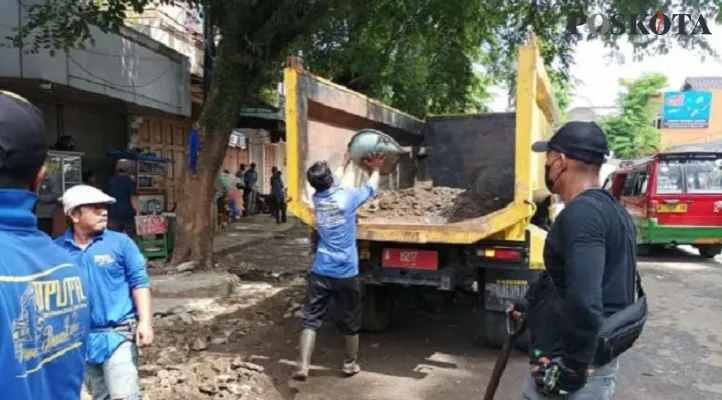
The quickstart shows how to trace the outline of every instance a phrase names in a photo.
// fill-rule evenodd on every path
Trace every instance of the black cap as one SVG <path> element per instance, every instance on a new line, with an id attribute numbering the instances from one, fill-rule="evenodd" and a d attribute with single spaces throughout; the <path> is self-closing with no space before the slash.
<path id="1" fill-rule="evenodd" d="M 604 163 L 609 153 L 607 138 L 602 129 L 595 122 L 573 121 L 565 124 L 553 135 L 549 141 L 538 141 L 532 145 L 532 151 L 537 152 L 546 152 L 552 150 L 566 155 L 567 157 L 590 164 L 600 165 Z"/>
<path id="2" fill-rule="evenodd" d="M 36 172 L 44 164 L 47 154 L 48 144 L 43 115 L 41 111 L 24 98 L 14 93 L 0 90 L 0 173 L 11 175 L 15 173 L 23 174 Z"/>

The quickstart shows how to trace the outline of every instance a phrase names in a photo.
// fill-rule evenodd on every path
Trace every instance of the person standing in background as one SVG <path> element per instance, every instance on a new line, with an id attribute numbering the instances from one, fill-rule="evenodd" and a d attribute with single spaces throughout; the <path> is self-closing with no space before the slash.
<path id="1" fill-rule="evenodd" d="M 243 183 L 241 184 L 245 184 L 244 178 L 246 167 L 247 166 L 243 163 L 241 163 L 237 172 L 236 173 L 236 177 Z"/>
<path id="2" fill-rule="evenodd" d="M 114 204 L 111 204 L 108 211 L 109 221 L 109 228 L 116 231 L 123 232 L 133 239 L 136 237 L 135 220 L 135 216 L 139 214 L 140 210 L 137 191 L 136 184 L 130 176 L 132 166 L 132 162 L 128 160 L 122 159 L 116 163 L 116 175 L 111 178 L 110 183 L 110 196 L 116 200 Z"/>
<path id="3" fill-rule="evenodd" d="M 54 217 L 57 209 L 58 201 L 60 197 L 60 193 L 56 188 L 49 176 L 46 175 L 41 184 L 38 191 L 38 199 L 36 204 L 35 213 L 38 219 L 38 228 L 47 234 L 52 237 Z"/>
<path id="4" fill-rule="evenodd" d="M 257 199 L 258 189 L 258 174 L 255 163 L 250 163 L 250 169 L 244 175 L 245 188 L 244 195 L 244 208 L 245 206 L 244 216 L 246 216 L 255 213 Z"/>
<path id="5" fill-rule="evenodd" d="M 235 175 L 238 180 L 238 189 L 242 191 L 240 192 L 241 198 L 240 197 L 241 202 L 241 215 L 243 215 L 245 209 L 249 206 L 246 203 L 246 198 L 245 194 L 246 192 L 245 183 L 245 179 L 246 164 L 241 163 Z"/>
<path id="6" fill-rule="evenodd" d="M 129 400 L 141 400 L 138 366 L 138 347 L 150 346 L 153 342 L 151 294 L 145 259 L 136 244 L 125 234 L 107 229 L 108 217 L 108 206 L 116 201 L 98 189 L 85 185 L 77 185 L 67 190 L 62 197 L 64 213 L 71 219 L 72 226 L 54 242 L 75 258 L 87 275 L 89 287 L 87 293 L 91 306 L 90 323 L 91 327 L 87 356 L 86 385 L 94 400 L 124 399 Z"/>
<path id="7" fill-rule="evenodd" d="M 36 217 L 32 211 L 37 199 L 36 193 L 44 177 L 48 146 L 43 114 L 25 99 L 13 93 L 0 91 L 0 255 L 0 366 L 0 397 L 4 399 L 23 400 L 78 400 L 81 394 L 90 321 L 89 288 L 87 277 L 67 252 L 60 248 L 45 234 L 38 230 Z M 65 288 L 62 298 L 50 288 Z"/>
<path id="8" fill-rule="evenodd" d="M 275 165 L 272 169 L 272 176 L 270 182 L 272 190 L 273 204 L 273 215 L 279 224 L 287 222 L 286 213 L 286 203 L 284 185 L 281 176 L 281 172 Z"/>

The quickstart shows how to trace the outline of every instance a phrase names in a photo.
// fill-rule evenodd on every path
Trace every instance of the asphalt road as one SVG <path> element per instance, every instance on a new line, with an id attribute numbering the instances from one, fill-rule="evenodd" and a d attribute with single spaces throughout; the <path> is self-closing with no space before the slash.
<path id="1" fill-rule="evenodd" d="M 362 336 L 362 373 L 352 378 L 342 378 L 338 371 L 343 356 L 342 339 L 331 325 L 320 331 L 313 362 L 314 368 L 308 381 L 300 383 L 287 380 L 293 370 L 297 349 L 296 344 L 299 321 L 295 318 L 281 320 L 270 330 L 264 331 L 262 337 L 249 337 L 247 350 L 259 355 L 284 397 L 290 400 L 432 400 L 481 399 L 498 351 L 475 346 L 471 341 L 469 331 L 475 317 L 466 311 L 458 310 L 449 314 L 438 315 L 403 308 L 396 312 L 396 321 L 387 333 Z M 683 249 L 668 251 L 640 261 L 640 269 L 649 298 L 651 314 L 640 344 L 621 358 L 621 371 L 617 377 L 615 399 L 624 400 L 657 399 L 686 399 L 695 400 L 722 399 L 722 262 L 702 259 L 693 251 Z M 516 352 L 509 364 L 496 399 L 520 399 L 520 386 L 528 371 L 524 353 Z"/>

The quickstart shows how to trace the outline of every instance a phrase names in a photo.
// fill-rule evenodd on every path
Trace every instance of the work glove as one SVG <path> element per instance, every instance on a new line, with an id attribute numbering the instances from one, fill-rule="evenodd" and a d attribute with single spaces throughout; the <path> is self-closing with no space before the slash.
<path id="1" fill-rule="evenodd" d="M 572 393 L 584 387 L 587 381 L 588 374 L 586 368 L 576 370 L 569 367 L 559 360 L 554 360 L 542 366 L 535 375 L 535 381 L 540 391 L 546 395 L 564 395 Z"/>
<path id="2" fill-rule="evenodd" d="M 572 393 L 582 388 L 586 385 L 588 375 L 586 367 L 579 370 L 575 370 L 568 367 L 562 363 L 560 363 L 561 366 L 559 384 L 559 390 L 564 391 L 568 393 Z"/>

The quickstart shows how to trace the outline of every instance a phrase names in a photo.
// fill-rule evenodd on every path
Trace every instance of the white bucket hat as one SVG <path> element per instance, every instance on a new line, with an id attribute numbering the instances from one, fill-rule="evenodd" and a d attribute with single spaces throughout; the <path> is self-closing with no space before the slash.
<path id="1" fill-rule="evenodd" d="M 68 215 L 71 211 L 80 206 L 92 204 L 112 204 L 116 202 L 116 199 L 106 194 L 97 188 L 87 185 L 77 185 L 66 190 L 61 199 L 63 206 L 65 215 Z"/>

